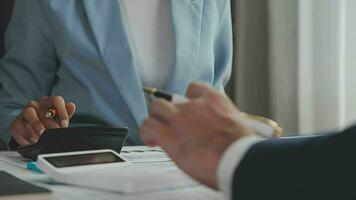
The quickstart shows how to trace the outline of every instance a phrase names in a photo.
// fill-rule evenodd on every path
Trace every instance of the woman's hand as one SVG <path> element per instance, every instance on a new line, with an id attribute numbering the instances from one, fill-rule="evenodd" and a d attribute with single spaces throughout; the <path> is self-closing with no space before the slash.
<path id="1" fill-rule="evenodd" d="M 62 96 L 52 96 L 50 97 L 44 97 L 37 101 L 31 101 L 17 118 L 12 122 L 10 129 L 12 136 L 19 145 L 25 145 L 29 144 L 36 143 L 39 137 L 45 129 L 58 128 L 63 128 L 68 127 L 69 119 L 74 115 L 76 108 L 75 104 L 71 102 L 66 103 Z M 56 110 L 56 117 L 52 118 L 46 118 L 46 114 L 51 108 Z"/>

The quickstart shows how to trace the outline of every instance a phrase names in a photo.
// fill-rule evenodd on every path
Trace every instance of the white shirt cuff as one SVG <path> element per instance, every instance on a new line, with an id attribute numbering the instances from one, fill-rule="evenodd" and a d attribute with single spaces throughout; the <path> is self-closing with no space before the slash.
<path id="1" fill-rule="evenodd" d="M 220 191 L 224 194 L 227 199 L 231 199 L 231 194 L 232 196 L 231 190 L 234 173 L 244 156 L 250 148 L 251 147 L 255 144 L 263 140 L 263 139 L 256 136 L 248 136 L 236 141 L 236 142 L 230 145 L 224 153 L 220 162 L 218 166 L 217 179 L 218 177 L 218 186 Z"/>

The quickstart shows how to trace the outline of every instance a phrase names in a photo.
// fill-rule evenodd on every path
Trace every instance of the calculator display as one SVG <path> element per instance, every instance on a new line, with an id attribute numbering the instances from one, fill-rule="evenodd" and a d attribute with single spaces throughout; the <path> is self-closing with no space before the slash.
<path id="1" fill-rule="evenodd" d="M 101 164 L 108 163 L 113 163 L 124 162 L 126 161 L 122 159 L 116 155 L 110 152 L 103 152 L 99 153 L 90 153 L 86 154 L 70 155 L 59 156 L 47 157 L 43 158 L 53 165 L 58 168 L 69 167 L 87 165 Z"/>

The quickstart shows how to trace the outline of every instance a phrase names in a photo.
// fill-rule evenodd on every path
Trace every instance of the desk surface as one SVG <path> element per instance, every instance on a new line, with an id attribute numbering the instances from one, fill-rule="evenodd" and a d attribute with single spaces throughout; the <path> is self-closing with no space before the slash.
<path id="1" fill-rule="evenodd" d="M 16 166 L 6 162 L 1 161 L 1 157 L 6 153 L 0 151 L 0 170 L 6 171 L 24 180 L 47 188 L 53 191 L 53 199 L 58 200 L 66 199 L 67 200 L 86 199 L 90 200 L 93 199 L 108 200 L 112 199 L 127 200 L 152 200 L 164 200 L 168 199 L 177 200 L 217 200 L 224 199 L 221 194 L 204 186 L 200 186 L 189 188 L 174 190 L 153 192 L 149 193 L 139 194 L 122 194 L 89 189 L 73 186 L 58 184 L 52 182 L 47 175 L 38 174 L 21 167 Z M 123 151 L 127 150 L 124 147 Z M 128 147 L 131 149 L 133 147 Z"/>

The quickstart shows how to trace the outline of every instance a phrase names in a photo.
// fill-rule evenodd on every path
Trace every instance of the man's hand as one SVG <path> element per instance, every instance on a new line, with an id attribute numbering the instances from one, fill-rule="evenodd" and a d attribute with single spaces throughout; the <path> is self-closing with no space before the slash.
<path id="1" fill-rule="evenodd" d="M 25 145 L 35 143 L 38 139 L 45 129 L 56 128 L 63 128 L 68 127 L 69 120 L 73 115 L 75 111 L 76 107 L 74 103 L 66 103 L 62 97 L 58 96 L 54 96 L 52 97 L 44 97 L 37 101 L 31 101 L 17 118 L 12 122 L 10 129 L 12 136 L 16 141 L 20 145 Z M 45 117 L 46 113 L 50 108 L 56 109 L 57 117 L 53 119 L 49 119 Z"/>
<path id="2" fill-rule="evenodd" d="M 236 140 L 255 133 L 241 122 L 238 111 L 226 95 L 219 93 L 203 83 L 195 83 L 190 85 L 187 92 L 187 96 L 191 101 L 184 104 L 176 104 L 163 100 L 157 100 L 153 102 L 149 118 L 144 121 L 140 129 L 140 133 L 141 137 L 146 144 L 152 146 L 159 145 L 167 152 L 176 163 L 180 167 L 187 173 L 202 183 L 216 189 L 217 187 L 217 167 L 223 153 L 227 148 L 231 144 Z"/>

